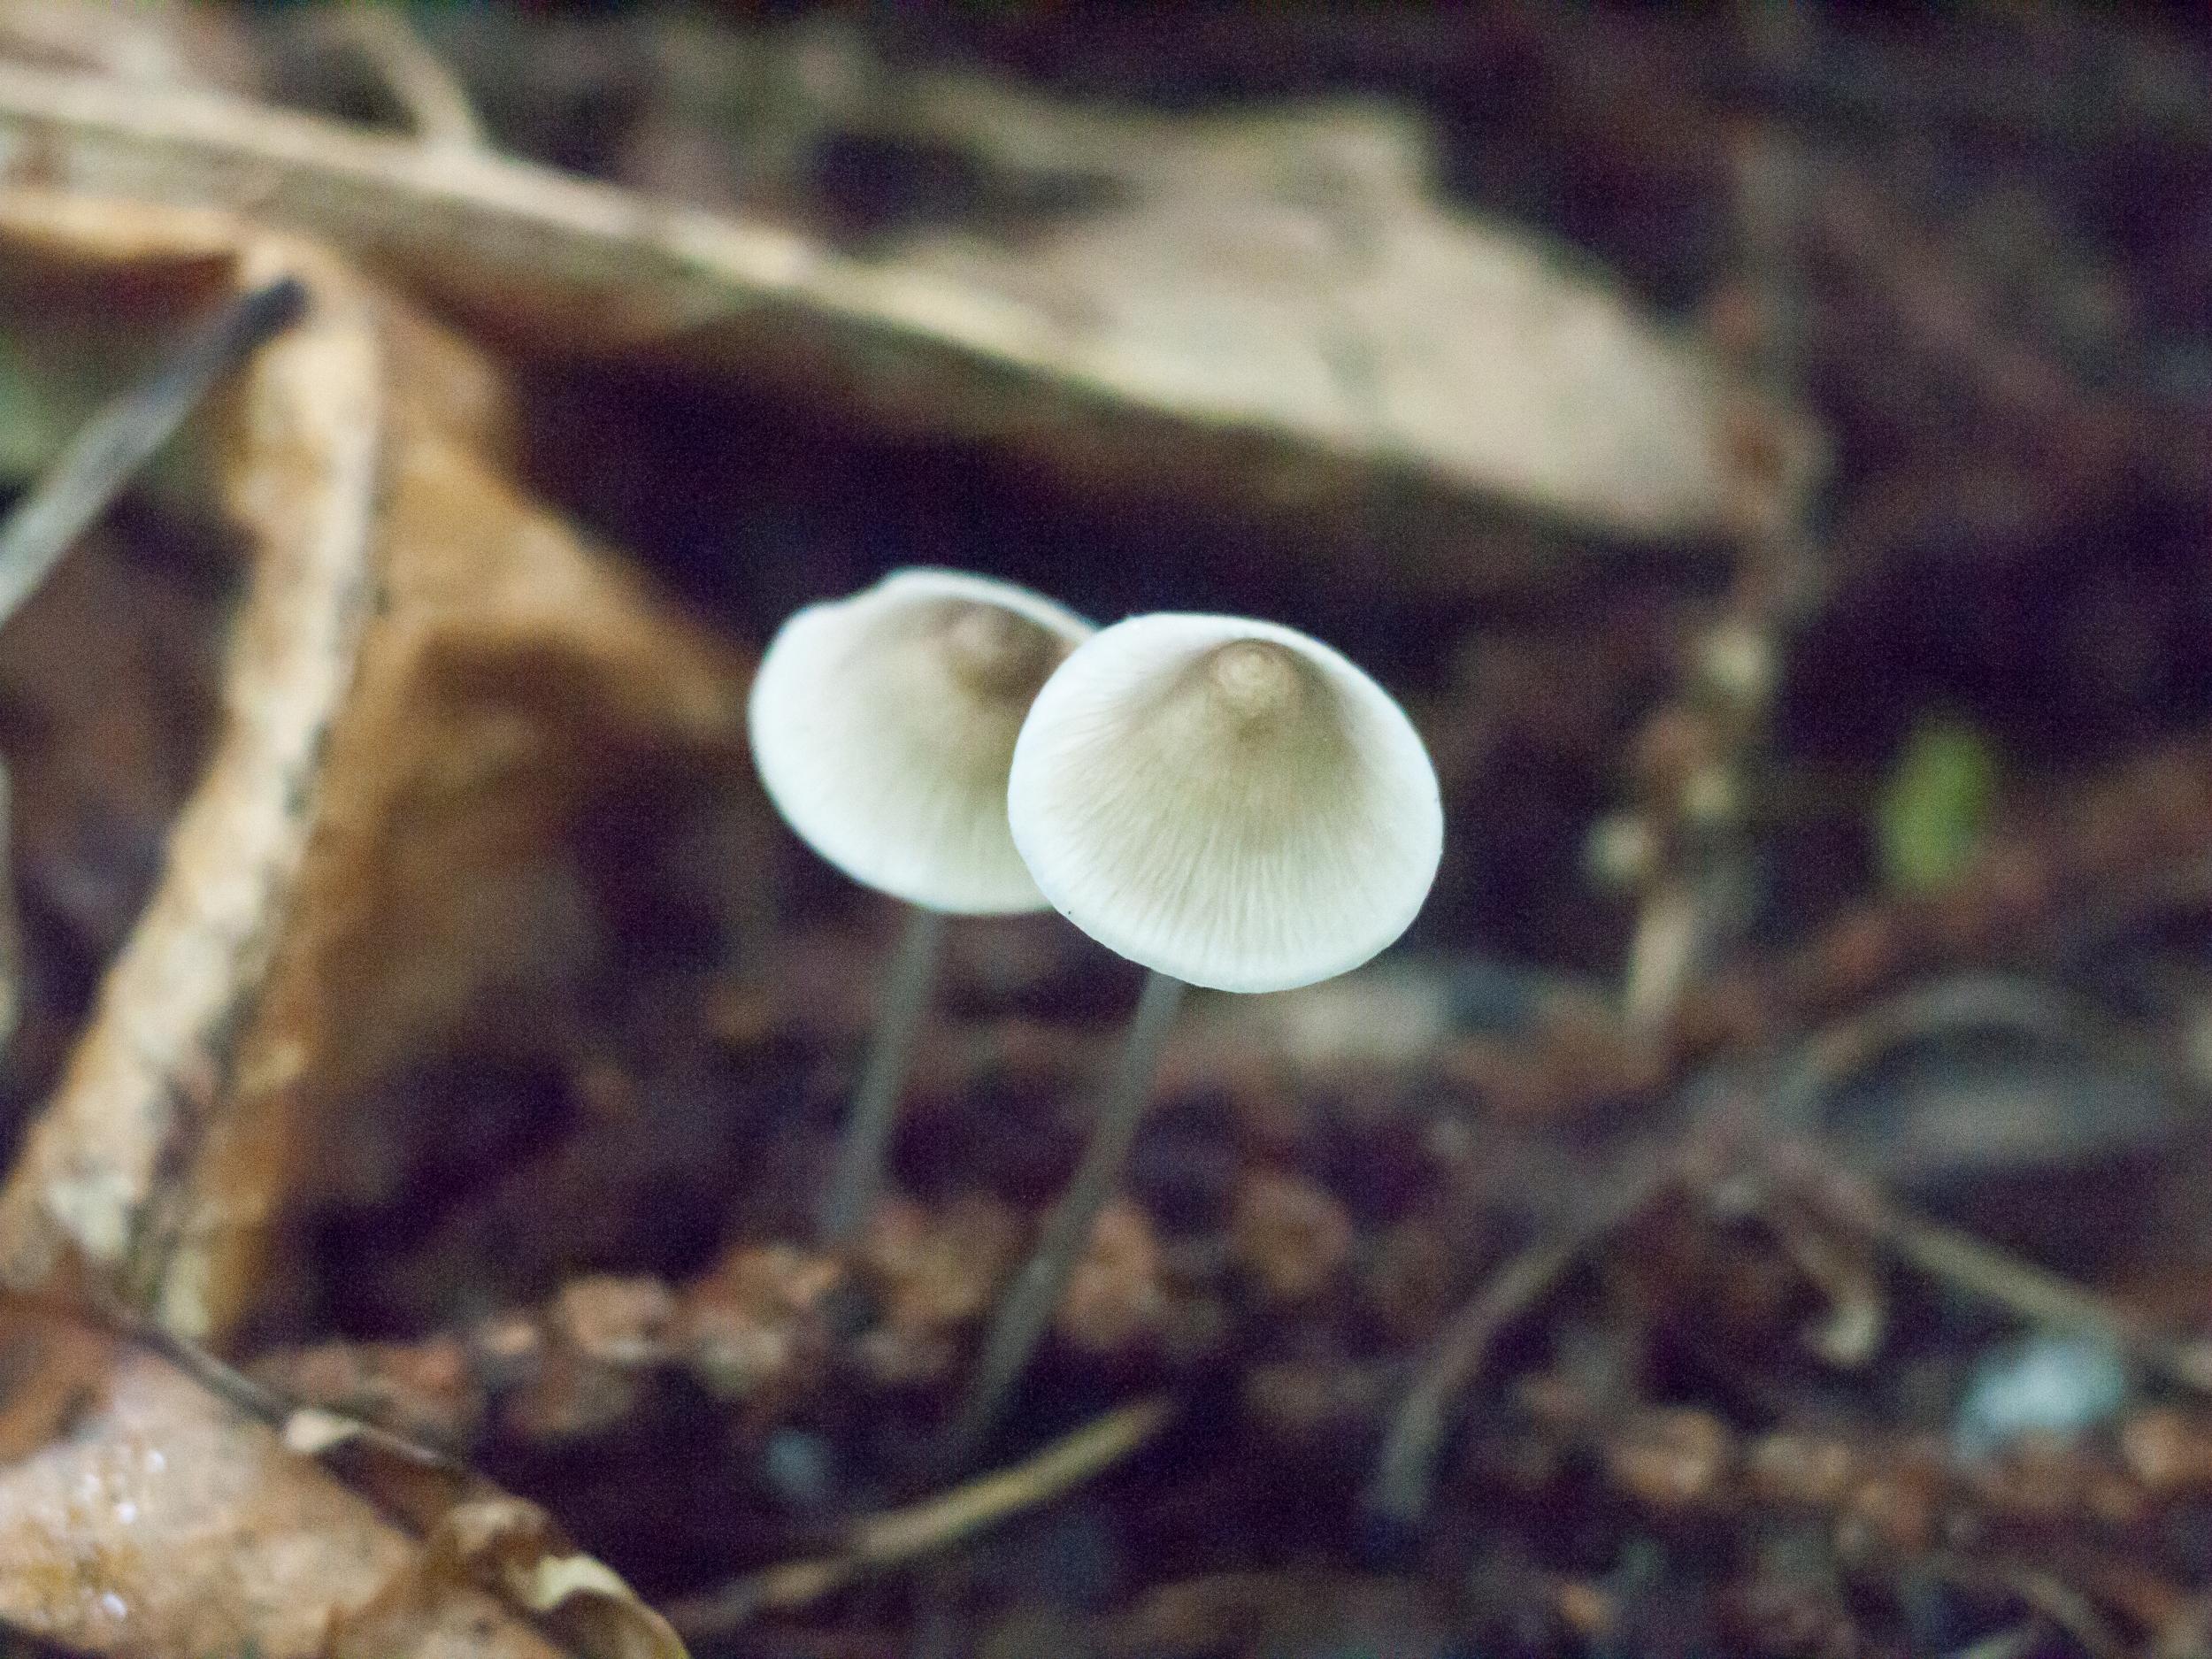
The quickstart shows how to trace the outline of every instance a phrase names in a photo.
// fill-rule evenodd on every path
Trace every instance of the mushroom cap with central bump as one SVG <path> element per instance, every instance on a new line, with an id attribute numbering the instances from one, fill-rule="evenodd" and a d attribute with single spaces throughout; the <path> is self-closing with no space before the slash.
<path id="1" fill-rule="evenodd" d="M 1047 899 L 1086 933 L 1125 956 L 1193 985 L 1242 993 L 1285 989 L 1327 979 L 1361 964 L 1399 937 L 1425 901 L 1441 855 L 1442 814 L 1437 779 L 1424 744 L 1397 703 L 1337 651 L 1289 628 L 1240 618 L 1167 614 L 1135 618 L 1101 631 L 1074 650 L 1038 695 L 1017 743 L 1008 787 L 1012 838 Z"/>
<path id="2" fill-rule="evenodd" d="M 1005 810 L 1007 773 L 1017 735 L 1037 690 L 1093 626 L 1072 612 L 1025 588 L 960 572 L 916 568 L 896 572 L 859 595 L 805 608 L 787 620 L 764 655 L 749 695 L 749 728 L 756 764 L 770 798 L 792 828 L 822 856 L 858 881 L 926 909 L 957 914 L 1002 914 L 1043 909 L 1046 903 L 1010 841 Z"/>

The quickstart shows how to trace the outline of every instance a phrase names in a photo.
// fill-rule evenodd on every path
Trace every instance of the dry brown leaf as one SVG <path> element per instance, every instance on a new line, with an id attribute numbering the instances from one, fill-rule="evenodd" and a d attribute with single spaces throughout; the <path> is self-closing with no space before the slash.
<path id="1" fill-rule="evenodd" d="M 487 457 L 483 436 L 505 426 L 489 370 L 461 342 L 392 306 L 384 316 L 396 384 L 414 389 L 391 411 L 379 535 L 385 600 L 329 746 L 329 770 L 295 920 L 239 1066 L 236 1094 L 188 1168 L 173 1233 L 157 1245 L 167 1263 L 159 1306 L 173 1328 L 219 1333 L 257 1292 L 275 1207 L 305 1179 L 351 1162 L 319 1133 L 333 1109 L 466 1028 L 513 1054 L 565 1041 L 562 987 L 595 948 L 594 922 L 575 845 L 578 820 L 592 806 L 652 780 L 671 785 L 671 798 L 713 800 L 741 838 L 754 795 L 742 742 L 742 698 L 750 664 L 523 493 Z"/>
<path id="2" fill-rule="evenodd" d="M 257 1293 L 268 1230 L 325 1146 L 316 1114 L 486 1011 L 485 987 L 542 987 L 587 952 L 572 840 L 580 810 L 646 778 L 708 780 L 697 795 L 742 803 L 741 698 L 748 664 L 519 492 L 500 468 L 511 417 L 499 381 L 479 355 L 318 250 L 217 215 L 24 194 L 0 196 L 0 271 L 102 290 L 220 288 L 295 270 L 316 295 L 308 321 L 260 353 L 215 421 L 221 499 L 244 529 L 252 572 L 225 672 L 223 726 L 209 769 L 175 827 L 163 880 L 104 984 L 96 1016 L 0 1198 L 0 1273 L 26 1288 L 75 1260 L 111 1293 L 157 1309 L 173 1329 L 219 1333 Z M 382 603 L 365 648 L 356 646 L 373 592 Z"/>
<path id="3" fill-rule="evenodd" d="M 664 1619 L 644 1605 L 625 1582 L 600 1562 L 569 1545 L 538 1506 L 511 1497 L 496 1497 L 458 1505 L 443 1517 L 428 1542 L 428 1554 L 442 1556 L 457 1570 L 566 1632 L 572 1646 L 593 1659 L 683 1659 L 686 1647 Z"/>
<path id="4" fill-rule="evenodd" d="M 241 288 L 295 273 L 315 296 L 306 321 L 262 352 L 238 379 L 219 482 L 224 505 L 244 533 L 251 564 L 224 668 L 224 724 L 198 788 L 172 829 L 165 873 L 134 933 L 106 975 L 91 1023 L 0 1195 L 0 1279 L 20 1288 L 42 1284 L 72 1258 L 115 1289 L 125 1286 L 169 1164 L 187 1154 L 224 1086 L 238 1028 L 250 1014 L 303 855 L 328 728 L 347 688 L 369 599 L 380 415 L 380 354 L 362 287 L 333 258 L 311 246 L 247 232 L 220 216 L 141 210 L 27 192 L 0 196 L 0 256 L 14 270 L 43 265 L 75 281 L 215 279 Z"/>
<path id="5" fill-rule="evenodd" d="M 196 771 L 201 709 L 177 706 L 211 697 L 216 615 L 209 595 L 174 569 L 119 557 L 113 539 L 96 534 L 74 549 L 0 634 L 0 725 L 13 796 L 13 855 L 19 877 L 94 946 L 111 949 L 125 938 L 143 895 L 139 879 Z"/>
<path id="6" fill-rule="evenodd" d="M 669 1624 L 605 1563 L 579 1550 L 541 1507 L 495 1488 L 440 1455 L 396 1440 L 382 1430 L 311 1406 L 290 1411 L 282 1426 L 283 1443 L 296 1453 L 352 1472 L 349 1486 L 370 1494 L 426 1534 L 422 1550 L 371 1601 L 333 1620 L 325 1659 L 377 1659 L 407 1648 L 416 1632 L 444 1617 L 440 1610 L 455 1588 L 480 1587 L 557 1633 L 583 1659 L 685 1659 L 686 1648 Z"/>
<path id="7" fill-rule="evenodd" d="M 1118 204 L 1023 249 L 947 237 L 859 261 L 792 231 L 662 204 L 484 152 L 412 143 L 195 90 L 150 95 L 106 81 L 0 64 L 0 168 L 93 190 L 240 206 L 406 270 L 511 336 L 572 349 L 671 343 L 707 325 L 717 354 L 753 375 L 856 400 L 878 415 L 1048 450 L 1097 472 L 1143 476 L 1166 461 L 1306 511 L 1417 476 L 1463 506 L 1503 502 L 1621 533 L 1667 536 L 1721 533 L 1739 518 L 1720 452 L 1721 391 L 1704 356 L 1643 319 L 1617 292 L 1510 230 L 1441 210 L 1427 192 L 1421 147 L 1401 122 L 1317 111 L 1212 123 L 1056 111 L 974 88 L 936 93 L 937 116 L 1033 167 L 1061 157 L 1126 186 Z"/>
<path id="8" fill-rule="evenodd" d="M 0 1311 L 0 1363 L 11 1383 L 0 1398 L 0 1623 L 89 1655 L 165 1655 L 257 1652 L 266 1659 L 310 1659 L 325 1652 L 326 1635 L 417 1576 L 425 1549 L 311 1461 L 288 1450 L 275 1431 L 227 1405 L 166 1361 L 65 1319 L 11 1305 Z M 561 1651 L 482 1590 L 449 1578 L 419 1595 L 411 1621 L 376 1650 L 377 1659 L 462 1659 L 462 1655 L 558 1659 Z"/>

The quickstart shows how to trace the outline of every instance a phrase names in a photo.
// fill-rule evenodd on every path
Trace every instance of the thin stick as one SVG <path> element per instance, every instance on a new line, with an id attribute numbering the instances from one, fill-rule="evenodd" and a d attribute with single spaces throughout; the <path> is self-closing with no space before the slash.
<path id="1" fill-rule="evenodd" d="M 854 1526 L 847 1548 L 834 1556 L 787 1563 L 749 1576 L 713 1595 L 671 1609 L 671 1620 L 691 1640 L 726 1635 L 762 1611 L 801 1608 L 864 1576 L 918 1559 L 966 1539 L 1024 1511 L 1055 1500 L 1127 1458 L 1157 1438 L 1171 1419 L 1174 1403 L 1163 1396 L 1124 1406 L 1085 1425 L 1023 1462 L 915 1505 L 862 1520 Z"/>
<path id="2" fill-rule="evenodd" d="M 968 1398 L 942 1448 L 945 1466 L 957 1468 L 969 1461 L 997 1421 L 1005 1401 L 1045 1332 L 1123 1168 L 1140 1123 L 1164 1040 L 1186 988 L 1180 980 L 1153 972 L 1148 977 L 1121 1053 L 1118 1071 L 1079 1165 L 1046 1225 L 1035 1249 L 1002 1302 L 985 1341 Z"/>
<path id="3" fill-rule="evenodd" d="M 2006 1310 L 2031 1325 L 2101 1334 L 2170 1383 L 2200 1394 L 2212 1393 L 2212 1344 L 2179 1340 L 2146 1325 L 2117 1303 L 2089 1289 L 1974 1238 L 1910 1212 L 1854 1178 L 1832 1172 L 1805 1184 L 1807 1194 L 1833 1215 L 1855 1225 L 1921 1271 L 1958 1291 Z"/>
<path id="4" fill-rule="evenodd" d="M 1365 1496 L 1369 1515 L 1395 1525 L 1410 1525 L 1425 1511 L 1434 1481 L 1436 1463 L 1454 1402 L 1477 1380 L 1499 1336 L 1556 1287 L 1589 1250 L 1646 1206 L 1674 1178 L 1671 1170 L 1632 1185 L 1623 1196 L 1568 1229 L 1532 1244 L 1492 1275 L 1458 1315 L 1423 1365 L 1394 1416 Z"/>
<path id="5" fill-rule="evenodd" d="M 71 546 L 219 380 L 258 346 L 296 319 L 307 305 L 307 290 L 296 279 L 284 278 L 238 298 L 188 332 L 154 374 L 111 401 L 86 423 L 0 526 L 0 624 L 4 624 L 40 585 Z"/>
<path id="6" fill-rule="evenodd" d="M 2084 1047 L 2091 1041 L 2080 1011 L 2059 994 L 2039 984 L 1989 975 L 1964 975 L 1888 997 L 1801 1042 L 1793 1063 L 1771 1085 L 1766 1118 L 1786 1136 L 1818 1137 L 1831 1102 L 1843 1088 L 1889 1056 L 1938 1037 L 1993 1033 L 2053 1046 Z"/>
<path id="7" fill-rule="evenodd" d="M 1713 926 L 1696 883 L 1670 878 L 1647 895 L 1640 910 L 1630 949 L 1622 1002 L 1624 1025 L 1642 1038 L 1661 1034 L 1705 956 Z"/>
<path id="8" fill-rule="evenodd" d="M 1678 783 L 1661 809 L 1671 820 L 1661 840 L 1671 857 L 1644 895 L 1630 953 L 1623 1003 L 1629 1030 L 1648 1041 L 1663 1034 L 1688 991 L 1720 961 L 1740 948 L 1750 916 L 1752 850 L 1743 806 L 1763 785 L 1783 641 L 1811 604 L 1818 567 L 1807 526 L 1811 477 L 1801 457 L 1785 462 L 1779 474 L 1765 477 L 1748 449 L 1739 466 L 1743 521 L 1736 572 L 1724 612 L 1694 640 L 1701 662 L 1678 702 L 1702 725 L 1712 753 L 1698 773 Z M 1735 204 L 1741 280 L 1768 323 L 1737 373 L 1765 407 L 1764 420 L 1786 432 L 1801 388 L 1805 304 L 1800 240 L 1808 180 L 1800 157 L 1778 123 L 1770 122 L 1748 134 L 1735 160 Z M 1779 73 L 1802 64 L 1811 47 L 1808 21 L 1788 6 L 1751 9 L 1749 50 L 1766 71 Z"/>
<path id="9" fill-rule="evenodd" d="M 340 1443 L 359 1443 L 411 1466 L 438 1471 L 458 1486 L 480 1482 L 481 1479 L 446 1451 L 365 1419 L 319 1407 L 301 1407 L 198 1343 L 103 1295 L 69 1296 L 0 1287 L 0 1315 L 13 1308 L 34 1317 L 77 1325 L 140 1348 L 170 1364 L 238 1415 L 276 1431 L 289 1449 L 324 1463 L 320 1451 Z M 318 1449 L 303 1449 L 296 1442 L 295 1425 L 303 1419 L 313 1419 L 319 1432 Z M 369 1494 L 388 1513 L 420 1525 L 425 1520 Z M 346 1481 L 342 1470 L 332 1472 Z"/>
<path id="10" fill-rule="evenodd" d="M 2092 1601 L 2052 1573 L 2021 1562 L 1978 1563 L 1960 1555 L 1939 1552 L 1929 1563 L 1934 1575 L 1970 1591 L 1984 1593 L 1995 1589 L 2011 1594 L 2031 1610 L 2064 1633 L 2094 1659 L 2119 1659 L 2130 1651 Z"/>
<path id="11" fill-rule="evenodd" d="M 911 906 L 884 989 L 871 1047 L 844 1132 L 835 1171 L 820 1215 L 823 1240 L 830 1246 L 846 1245 L 866 1222 L 883 1184 L 886 1158 L 915 1041 L 936 979 L 945 930 L 942 913 Z"/>
<path id="12" fill-rule="evenodd" d="M 318 19 L 339 42 L 350 47 L 365 58 L 406 113 L 419 138 L 428 145 L 471 150 L 487 143 L 486 134 L 470 99 L 455 74 L 422 39 L 405 12 L 386 4 L 354 4 Z"/>

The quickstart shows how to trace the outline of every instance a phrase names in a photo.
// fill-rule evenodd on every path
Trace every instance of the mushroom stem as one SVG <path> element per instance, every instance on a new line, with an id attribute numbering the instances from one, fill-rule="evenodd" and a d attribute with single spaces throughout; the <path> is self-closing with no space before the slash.
<path id="1" fill-rule="evenodd" d="M 819 1218 L 823 1240 L 832 1246 L 848 1244 L 867 1220 L 882 1186 L 886 1156 L 918 1032 L 934 986 L 944 933 L 943 913 L 911 905 L 882 995 L 876 1025 Z"/>
<path id="2" fill-rule="evenodd" d="M 1058 1306 L 1073 1271 L 1087 1249 L 1097 1219 L 1117 1184 L 1144 1112 L 1164 1043 L 1186 988 L 1184 981 L 1154 971 L 1148 974 L 1111 1084 L 1084 1155 L 1065 1192 L 1048 1219 L 1033 1252 L 999 1308 L 986 1338 L 966 1401 L 945 1442 L 944 1463 L 955 1468 L 970 1460 L 987 1436 Z"/>

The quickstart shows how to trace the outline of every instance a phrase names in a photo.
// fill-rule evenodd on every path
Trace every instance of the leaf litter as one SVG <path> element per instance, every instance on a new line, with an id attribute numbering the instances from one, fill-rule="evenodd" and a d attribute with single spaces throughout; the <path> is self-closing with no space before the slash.
<path id="1" fill-rule="evenodd" d="M 284 40 L 222 12 L 123 39 L 63 10 L 35 27 L 0 12 L 0 278 L 12 303 L 0 392 L 33 415 L 0 448 L 18 482 L 209 303 L 286 276 L 311 296 L 65 564 L 18 635 L 33 719 L 1 722 L 33 895 L 66 893 L 74 823 L 157 847 L 29 916 L 18 1156 L 0 1198 L 0 1625 L 84 1652 L 678 1654 L 893 1653 L 933 1639 L 987 1653 L 2201 1652 L 2208 1504 L 2200 1047 L 2205 710 L 2150 695 L 2195 659 L 2142 622 L 2168 577 L 2057 601 L 2134 643 L 2086 657 L 2068 753 L 1974 676 L 2016 673 L 2057 569 L 2034 541 L 2138 476 L 2163 511 L 2203 477 L 2143 457 L 2157 404 L 2125 371 L 2086 388 L 2043 361 L 2053 330 L 2107 327 L 2092 307 L 1985 305 L 1989 226 L 1847 237 L 1921 211 L 1903 174 L 1804 136 L 1790 103 L 1925 92 L 1893 42 L 1639 23 L 1601 52 L 1572 19 L 1358 36 L 1379 81 L 1501 54 L 1544 89 L 1542 156 L 1489 130 L 1491 164 L 1532 166 L 1613 259 L 1715 272 L 1708 317 L 1665 323 L 1551 239 L 1440 196 L 1467 152 L 1368 101 L 1203 117 L 1117 109 L 880 56 L 851 32 L 557 30 L 587 81 L 634 50 L 654 64 L 623 171 L 696 187 L 685 208 L 522 160 L 469 27 Z M 1041 1203 L 1064 1177 L 1125 981 L 1041 926 L 960 930 L 942 1030 L 918 1064 L 890 1202 L 847 1254 L 803 1242 L 882 942 L 878 920 L 789 856 L 751 795 L 739 721 L 749 649 L 786 607 L 887 558 L 879 536 L 979 537 L 980 563 L 1060 572 L 1098 610 L 1164 579 L 1100 525 L 1132 505 L 1191 515 L 1194 581 L 1317 627 L 1356 594 L 1437 749 L 1466 858 L 1414 945 L 1372 983 L 1194 1020 L 995 1471 L 947 1491 L 918 1458 Z M 1953 535 L 1943 466 L 1989 466 L 1933 433 L 1946 397 L 1978 405 L 2003 449 L 2064 435 L 2078 464 L 2019 496 L 1970 670 L 1893 602 Z M 1878 801 L 1917 720 L 1958 709 L 2008 762 L 1909 880 L 1883 885 Z M 110 649 L 117 707 L 68 690 L 72 631 L 106 640 L 150 594 L 144 544 L 193 547 L 198 686 L 155 729 L 141 645 Z M 743 153 L 766 187 L 719 196 L 670 63 L 776 88 L 795 128 Z M 810 167 L 945 158 L 996 210 L 833 224 Z M 393 135 L 252 101 L 342 65 L 415 131 Z M 1680 252 L 1633 205 L 1671 190 L 1738 218 L 1743 257 Z M 1596 889 L 1573 850 L 1601 805 L 1624 812 L 1626 888 Z M 1870 635 L 1910 670 L 1893 695 L 1804 699 L 1850 679 Z M 113 768 L 57 764 L 103 718 L 139 730 Z M 1993 73 L 1976 119 L 2050 143 Z M 2118 31 L 2121 80 L 2162 60 L 2156 35 Z M 1730 124 L 1745 83 L 1785 89 L 1747 133 Z M 2052 23 L 2046 64 L 2089 50 L 2083 25 Z M 1992 991 L 2064 1018 L 1989 1023 Z M 733 569 L 726 512 L 771 556 Z"/>

